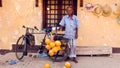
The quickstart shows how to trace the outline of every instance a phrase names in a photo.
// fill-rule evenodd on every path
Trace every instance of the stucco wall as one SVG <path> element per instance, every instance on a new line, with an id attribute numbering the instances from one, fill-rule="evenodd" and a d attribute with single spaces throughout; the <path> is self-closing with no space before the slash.
<path id="1" fill-rule="evenodd" d="M 40 28 L 42 23 L 42 0 L 39 0 L 39 7 L 35 7 L 35 0 L 2 0 L 3 2 L 3 7 L 0 7 L 0 49 L 11 49 L 11 45 L 14 43 L 15 43 L 19 36 L 24 33 L 25 29 L 22 28 L 22 25 L 26 25 L 32 27 L 36 25 L 37 26 Z M 77 45 L 80 46 L 105 46 L 120 47 L 120 24 L 117 23 L 117 18 L 112 13 L 112 15 L 108 17 L 100 16 L 99 17 L 95 16 L 92 12 L 86 11 L 84 7 L 82 8 L 80 8 L 80 0 L 78 0 L 78 12 L 77 10 L 78 17 L 80 21 L 81 27 L 80 25 L 79 32 L 79 37 L 77 41 Z M 99 0 L 84 0 L 84 6 L 87 3 L 92 3 L 93 5 L 98 4 L 105 6 L 106 4 L 112 8 L 113 10 L 114 4 L 119 2 L 119 0 L 103 0 L 105 1 Z M 37 43 L 39 43 L 40 37 L 39 39 L 37 35 Z"/>
<path id="2" fill-rule="evenodd" d="M 4 49 L 11 49 L 11 45 L 14 43 L 15 43 L 19 36 L 21 36 L 21 34 L 24 34 L 25 29 L 22 28 L 23 25 L 26 25 L 30 27 L 37 26 L 40 28 L 41 27 L 42 19 L 42 0 L 39 0 L 40 4 L 39 2 L 39 7 L 35 7 L 35 0 L 2 0 L 3 4 L 3 7 L 0 7 L 0 50 L 1 48 Z"/>
<path id="3" fill-rule="evenodd" d="M 105 46 L 109 45 L 108 46 L 116 47 L 120 47 L 120 25 L 117 21 L 117 20 L 116 16 L 112 13 L 111 15 L 107 17 L 102 16 L 102 15 L 98 17 L 99 16 L 96 16 L 91 12 L 85 10 L 85 8 L 80 8 L 80 1 L 78 0 L 78 15 L 79 19 L 81 22 L 81 26 L 79 30 L 79 32 L 78 45 L 83 46 L 100 46 L 98 45 L 102 46 L 101 45 Z M 102 6 L 103 6 L 107 5 L 111 7 L 112 11 L 113 13 L 113 11 L 115 8 L 115 3 L 119 4 L 120 3 L 119 0 L 103 0 L 105 1 L 101 0 L 84 0 L 84 5 L 88 3 L 92 3 L 93 5 L 100 4 Z"/>

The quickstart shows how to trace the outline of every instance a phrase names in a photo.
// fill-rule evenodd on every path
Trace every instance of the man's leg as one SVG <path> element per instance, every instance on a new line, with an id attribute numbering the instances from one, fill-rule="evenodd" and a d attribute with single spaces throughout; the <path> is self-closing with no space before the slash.
<path id="1" fill-rule="evenodd" d="M 76 58 L 76 39 L 72 39 L 72 47 L 73 45 L 72 49 L 73 47 L 72 52 L 73 56 L 73 60 L 75 63 L 79 63 L 78 62 Z"/>
<path id="2" fill-rule="evenodd" d="M 72 60 L 76 63 L 78 63 L 78 61 L 76 59 L 76 39 L 71 39 L 69 42 L 70 46 L 71 50 L 70 48 L 70 53 L 69 57 L 72 58 L 74 59 Z"/>
<path id="3" fill-rule="evenodd" d="M 69 48 L 70 46 L 70 51 L 66 60 L 67 61 L 71 59 L 72 57 L 72 50 L 71 52 L 72 48 L 71 50 L 72 46 L 71 47 L 72 42 L 70 38 L 68 41 L 68 43 L 67 41 Z"/>

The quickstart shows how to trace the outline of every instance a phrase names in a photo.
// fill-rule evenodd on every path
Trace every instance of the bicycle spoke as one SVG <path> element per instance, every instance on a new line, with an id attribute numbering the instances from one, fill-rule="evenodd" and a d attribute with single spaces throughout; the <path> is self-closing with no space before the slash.
<path id="1" fill-rule="evenodd" d="M 57 59 L 59 51 L 58 53 L 57 51 L 57 54 L 55 56 L 55 61 Z"/>

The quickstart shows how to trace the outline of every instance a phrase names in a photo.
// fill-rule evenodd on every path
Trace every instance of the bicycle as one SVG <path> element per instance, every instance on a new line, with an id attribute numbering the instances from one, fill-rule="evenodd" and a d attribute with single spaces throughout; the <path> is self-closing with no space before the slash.
<path id="1" fill-rule="evenodd" d="M 69 55 L 70 47 L 67 42 L 65 38 L 63 38 L 63 36 L 59 34 L 55 33 L 53 34 L 52 32 L 52 28 L 50 27 L 43 29 L 44 32 L 41 32 L 36 26 L 33 28 L 28 27 L 24 26 L 22 27 L 26 29 L 26 30 L 25 34 L 19 37 L 16 43 L 15 49 L 15 53 L 18 60 L 22 60 L 24 56 L 27 56 L 28 52 L 28 46 L 32 45 L 36 45 L 35 44 L 34 34 L 44 34 L 44 37 L 41 42 L 39 49 L 39 53 L 46 53 L 49 57 L 51 59 L 55 62 L 59 62 L 65 60 L 68 56 Z M 51 38 L 52 37 L 51 34 L 53 35 L 54 35 L 54 40 L 59 40 L 63 43 L 62 46 L 61 44 L 62 50 L 58 51 L 54 56 L 49 56 L 48 51 L 45 47 L 46 46 L 45 41 L 46 38 Z M 38 30 L 40 32 L 36 33 L 34 32 L 34 30 Z M 30 31 L 31 29 L 31 33 Z"/>

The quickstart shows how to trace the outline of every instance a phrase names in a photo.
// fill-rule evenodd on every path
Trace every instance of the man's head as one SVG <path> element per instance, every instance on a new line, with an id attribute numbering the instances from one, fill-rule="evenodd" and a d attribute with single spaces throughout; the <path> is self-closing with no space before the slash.
<path id="1" fill-rule="evenodd" d="M 73 8 L 70 6 L 68 6 L 66 10 L 66 11 L 68 15 L 72 15 L 73 13 Z"/>

